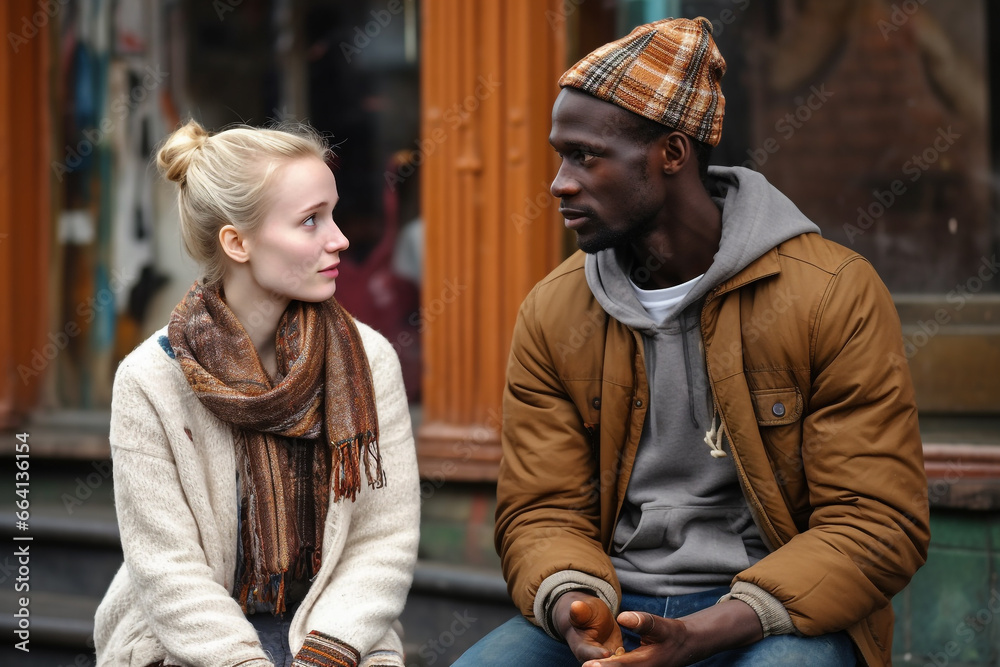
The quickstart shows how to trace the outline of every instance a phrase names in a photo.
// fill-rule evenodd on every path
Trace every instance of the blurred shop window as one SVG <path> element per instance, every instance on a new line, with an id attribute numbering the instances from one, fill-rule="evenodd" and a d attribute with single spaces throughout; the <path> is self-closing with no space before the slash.
<path id="1" fill-rule="evenodd" d="M 156 145 L 183 119 L 192 117 L 214 132 L 232 125 L 306 121 L 330 138 L 337 152 L 333 165 L 342 198 L 336 216 L 352 244 L 345 259 L 366 272 L 363 280 L 342 276 L 337 293 L 359 318 L 381 330 L 399 349 L 411 402 L 420 398 L 419 298 L 419 223 L 416 177 L 398 158 L 419 146 L 418 3 L 414 0 L 343 2 L 339 0 L 152 0 L 145 2 L 74 4 L 59 14 L 55 146 L 65 146 L 52 166 L 59 208 L 55 225 L 51 298 L 54 321 L 68 330 L 64 352 L 45 364 L 46 408 L 107 408 L 116 363 L 165 321 L 197 275 L 197 267 L 181 252 L 174 190 L 160 179 L 151 161 Z M 406 252 L 410 262 L 392 261 Z"/>
<path id="2" fill-rule="evenodd" d="M 419 7 L 415 0 L 376 0 L 348 3 L 325 0 L 310 0 L 304 3 L 304 31 L 306 43 L 308 115 L 314 127 L 333 136 L 336 151 L 335 168 L 341 198 L 335 216 L 351 245 L 343 255 L 336 297 L 349 312 L 384 335 L 394 346 L 400 358 L 409 402 L 419 402 L 421 381 L 420 304 L 422 237 L 419 202 L 419 65 L 417 44 Z"/>
<path id="3" fill-rule="evenodd" d="M 744 166 L 762 172 L 820 226 L 825 236 L 859 252 L 873 263 L 893 293 L 1000 292 L 1000 280 L 968 282 L 999 247 L 993 200 L 988 101 L 988 6 L 981 0 L 928 0 L 918 3 L 889 3 L 875 0 L 691 0 L 620 0 L 617 4 L 618 33 L 624 34 L 640 22 L 668 16 L 704 16 L 712 22 L 716 39 L 729 67 L 722 84 L 728 103 L 722 143 L 714 152 L 713 163 Z"/>

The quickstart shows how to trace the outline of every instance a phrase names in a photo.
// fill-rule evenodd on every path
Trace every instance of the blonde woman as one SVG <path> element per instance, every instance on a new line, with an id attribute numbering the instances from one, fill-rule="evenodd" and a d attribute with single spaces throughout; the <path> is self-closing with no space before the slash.
<path id="1" fill-rule="evenodd" d="M 403 665 L 401 642 L 393 628 L 410 586 L 418 542 L 419 500 L 415 455 L 399 362 L 388 341 L 368 327 L 354 320 L 334 301 L 340 256 L 349 246 L 333 217 L 339 195 L 326 144 L 312 132 L 238 128 L 211 135 L 192 120 L 169 137 L 156 156 L 161 173 L 178 184 L 182 236 L 187 252 L 203 266 L 204 274 L 174 310 L 169 323 L 124 359 L 115 378 L 111 430 L 116 505 L 125 561 L 98 610 L 94 629 L 99 665 L 352 666 Z"/>

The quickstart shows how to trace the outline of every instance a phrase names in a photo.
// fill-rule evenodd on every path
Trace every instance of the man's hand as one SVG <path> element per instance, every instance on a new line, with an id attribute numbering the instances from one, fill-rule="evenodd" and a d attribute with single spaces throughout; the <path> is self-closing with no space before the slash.
<path id="1" fill-rule="evenodd" d="M 618 665 L 628 665 L 648 667 L 682 667 L 729 649 L 747 645 L 760 640 L 763 634 L 759 618 L 752 608 L 740 601 L 731 600 L 678 619 L 668 619 L 641 612 L 622 612 L 618 617 L 618 623 L 640 635 L 641 645 L 638 649 L 621 656 L 591 659 L 582 667 L 612 667 Z"/>
<path id="2" fill-rule="evenodd" d="M 581 661 L 605 658 L 614 655 L 616 650 L 623 645 L 621 631 L 606 603 L 593 595 L 579 591 L 570 591 L 559 597 L 553 610 L 553 622 L 557 630 L 567 643 L 576 658 Z"/>
<path id="3" fill-rule="evenodd" d="M 645 612 L 623 612 L 618 617 L 618 623 L 640 635 L 642 646 L 634 651 L 621 656 L 599 661 L 592 660 L 585 663 L 583 667 L 602 667 L 606 665 L 644 665 L 660 667 L 678 667 L 690 664 L 698 659 L 686 649 L 688 637 L 686 624 L 681 620 L 658 617 Z"/>

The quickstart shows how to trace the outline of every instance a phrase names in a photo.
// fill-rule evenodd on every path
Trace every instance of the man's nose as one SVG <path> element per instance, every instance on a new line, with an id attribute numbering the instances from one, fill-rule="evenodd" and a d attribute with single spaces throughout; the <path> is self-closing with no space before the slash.
<path id="1" fill-rule="evenodd" d="M 579 192 L 579 184 L 567 172 L 567 170 L 564 162 L 560 167 L 550 186 L 550 192 L 554 198 L 561 198 L 575 194 Z"/>

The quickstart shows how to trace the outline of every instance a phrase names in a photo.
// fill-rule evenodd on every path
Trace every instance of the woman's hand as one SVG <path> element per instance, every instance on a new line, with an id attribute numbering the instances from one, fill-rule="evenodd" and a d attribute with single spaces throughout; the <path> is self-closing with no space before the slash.
<path id="1" fill-rule="evenodd" d="M 621 631 L 606 603 L 591 594 L 578 591 L 571 591 L 559 597 L 553 611 L 553 623 L 575 656 L 581 661 L 599 659 L 615 655 L 616 650 L 623 646 Z"/>

